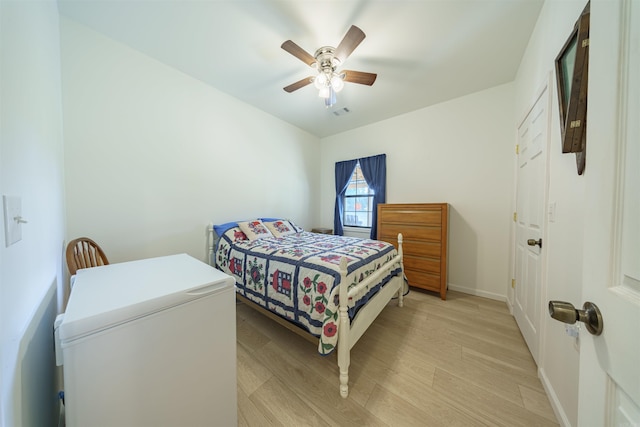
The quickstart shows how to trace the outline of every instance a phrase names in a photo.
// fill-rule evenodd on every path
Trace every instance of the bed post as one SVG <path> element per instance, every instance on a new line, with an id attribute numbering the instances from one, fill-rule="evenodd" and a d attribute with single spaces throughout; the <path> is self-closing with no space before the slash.
<path id="1" fill-rule="evenodd" d="M 339 300 L 338 355 L 338 360 L 340 384 L 340 393 L 343 398 L 348 397 L 348 371 L 350 363 L 350 349 L 349 334 L 350 324 L 348 316 L 348 294 L 347 271 L 347 257 L 342 257 L 340 264 L 340 272 L 341 280 L 339 290 Z"/>
<path id="2" fill-rule="evenodd" d="M 401 283 L 400 287 L 398 291 L 398 306 L 403 308 L 404 276 L 403 251 L 402 245 L 403 243 L 403 237 L 402 233 L 398 233 L 398 254 L 400 258 L 401 274 L 400 272 L 401 279 Z"/>
<path id="3" fill-rule="evenodd" d="M 207 240 L 208 258 L 207 260 L 208 264 L 215 267 L 214 258 L 214 231 L 213 224 L 209 224 L 207 228 Z"/>

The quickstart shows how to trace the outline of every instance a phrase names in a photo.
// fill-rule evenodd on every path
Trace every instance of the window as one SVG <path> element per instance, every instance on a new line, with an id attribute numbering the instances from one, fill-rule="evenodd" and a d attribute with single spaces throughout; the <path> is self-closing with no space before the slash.
<path id="1" fill-rule="evenodd" d="M 386 154 L 382 154 L 374 156 L 335 162 L 335 178 L 336 194 L 334 222 L 334 234 L 343 236 L 344 226 L 367 228 L 371 239 L 375 239 L 377 235 L 377 226 L 376 222 L 377 212 L 377 206 L 381 203 L 385 203 L 386 197 Z"/>
<path id="2" fill-rule="evenodd" d="M 361 227 L 370 228 L 372 224 L 373 200 L 374 192 L 367 183 L 362 173 L 359 161 L 350 179 L 345 193 L 344 200 L 343 222 L 344 226 Z"/>

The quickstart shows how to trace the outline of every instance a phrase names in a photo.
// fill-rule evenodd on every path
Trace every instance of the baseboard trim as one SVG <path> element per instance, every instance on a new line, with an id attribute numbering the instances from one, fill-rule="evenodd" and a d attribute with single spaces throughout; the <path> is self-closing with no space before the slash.
<path id="1" fill-rule="evenodd" d="M 513 316 L 513 304 L 511 300 L 508 299 L 510 298 L 506 298 L 506 303 L 510 314 Z"/>
<path id="2" fill-rule="evenodd" d="M 486 298 L 500 301 L 507 302 L 506 295 L 502 295 L 494 293 L 467 287 L 455 285 L 456 284 L 449 283 L 447 289 L 460 292 L 472 295 Z"/>
<path id="3" fill-rule="evenodd" d="M 557 419 L 562 427 L 571 427 L 571 424 L 568 419 L 553 388 L 550 383 L 548 378 L 543 368 L 538 368 L 538 375 L 548 397 Z"/>

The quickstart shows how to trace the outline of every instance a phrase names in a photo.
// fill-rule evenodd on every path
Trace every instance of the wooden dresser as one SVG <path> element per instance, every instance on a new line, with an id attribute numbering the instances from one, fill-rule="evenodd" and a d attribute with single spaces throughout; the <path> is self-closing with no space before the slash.
<path id="1" fill-rule="evenodd" d="M 447 283 L 448 210 L 448 203 L 428 203 L 424 204 L 378 204 L 377 227 L 378 239 L 392 243 L 397 247 L 397 233 L 403 233 L 403 255 L 405 274 L 410 286 L 437 292 L 444 301 L 446 299 Z"/>

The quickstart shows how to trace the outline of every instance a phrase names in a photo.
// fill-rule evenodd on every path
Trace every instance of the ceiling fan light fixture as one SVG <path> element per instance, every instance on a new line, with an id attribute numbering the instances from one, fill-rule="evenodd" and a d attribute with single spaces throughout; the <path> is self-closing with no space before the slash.
<path id="1" fill-rule="evenodd" d="M 321 89 L 327 86 L 327 77 L 324 72 L 320 72 L 315 78 L 314 80 L 314 84 L 316 88 L 320 90 Z"/>
<path id="2" fill-rule="evenodd" d="M 335 92 L 340 92 L 344 87 L 344 82 L 342 78 L 338 74 L 334 73 L 330 81 L 331 86 Z"/>
<path id="3" fill-rule="evenodd" d="M 330 86 L 325 85 L 324 87 L 320 88 L 319 93 L 319 97 L 327 99 L 329 98 L 331 94 L 331 90 Z"/>

